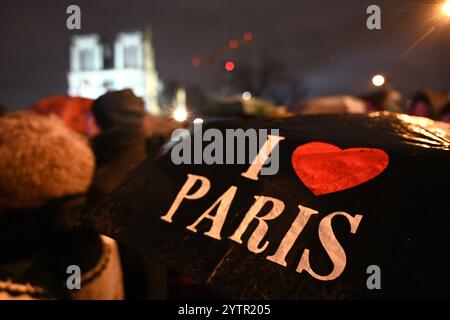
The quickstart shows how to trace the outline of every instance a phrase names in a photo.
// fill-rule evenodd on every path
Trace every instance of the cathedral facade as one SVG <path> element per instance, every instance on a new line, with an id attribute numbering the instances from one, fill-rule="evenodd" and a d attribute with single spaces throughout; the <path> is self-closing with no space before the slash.
<path id="1" fill-rule="evenodd" d="M 98 34 L 80 35 L 72 37 L 70 51 L 70 70 L 68 74 L 68 95 L 95 99 L 106 92 L 111 90 L 132 89 L 136 95 L 144 99 L 147 111 L 154 114 L 160 114 L 158 99 L 159 80 L 155 65 L 154 53 L 151 41 L 151 33 L 147 31 L 124 32 L 117 34 L 113 45 L 102 42 L 101 38 Z"/>

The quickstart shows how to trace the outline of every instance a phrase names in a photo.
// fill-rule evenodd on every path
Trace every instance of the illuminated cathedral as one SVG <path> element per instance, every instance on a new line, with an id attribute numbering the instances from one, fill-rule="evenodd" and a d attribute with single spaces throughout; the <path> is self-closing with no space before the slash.
<path id="1" fill-rule="evenodd" d="M 68 74 L 68 95 L 95 99 L 108 91 L 129 88 L 133 90 L 136 95 L 144 99 L 147 111 L 157 115 L 161 111 L 158 102 L 158 90 L 160 86 L 155 65 L 154 53 L 151 40 L 151 32 L 147 29 L 143 31 L 118 33 L 113 44 L 104 43 L 98 34 L 79 35 L 72 37 L 70 51 L 70 70 Z"/>

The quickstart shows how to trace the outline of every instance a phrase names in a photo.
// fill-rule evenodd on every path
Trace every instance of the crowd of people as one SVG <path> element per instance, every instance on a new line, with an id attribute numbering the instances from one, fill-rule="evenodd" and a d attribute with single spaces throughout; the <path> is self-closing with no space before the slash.
<path id="1" fill-rule="evenodd" d="M 30 110 L 3 113 L 0 119 L 0 248 L 0 299 L 156 299 L 179 298 L 193 290 L 205 295 L 210 293 L 191 280 L 178 275 L 123 244 L 118 245 L 113 239 L 90 230 L 68 228 L 66 223 L 59 218 L 95 205 L 120 184 L 137 164 L 156 155 L 160 146 L 170 137 L 170 132 L 178 126 L 176 122 L 163 118 L 152 118 L 146 114 L 143 100 L 135 96 L 130 89 L 105 94 L 94 101 L 86 99 L 60 96 L 42 100 Z M 67 267 L 75 264 L 82 271 L 79 291 L 67 287 Z"/>

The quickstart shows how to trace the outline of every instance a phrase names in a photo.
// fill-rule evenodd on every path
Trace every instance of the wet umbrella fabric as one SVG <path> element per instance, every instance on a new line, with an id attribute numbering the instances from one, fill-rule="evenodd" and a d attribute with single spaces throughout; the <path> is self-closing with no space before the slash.
<path id="1" fill-rule="evenodd" d="M 447 248 L 450 243 L 448 199 L 450 192 L 450 132 L 444 124 L 425 119 L 390 113 L 375 113 L 367 115 L 326 115 L 304 116 L 281 119 L 234 119 L 205 124 L 203 130 L 214 127 L 224 133 L 226 129 L 277 128 L 284 140 L 279 141 L 279 172 L 274 176 L 259 176 L 257 180 L 248 179 L 241 174 L 248 170 L 249 164 L 223 165 L 174 165 L 169 151 L 156 161 L 143 163 L 127 181 L 91 212 L 86 223 L 120 241 L 130 243 L 179 272 L 207 284 L 228 298 L 287 299 L 405 298 L 432 297 L 449 297 L 450 277 L 446 269 L 450 262 L 450 252 Z M 186 188 L 171 219 L 162 219 L 168 212 Z M 252 218 L 243 223 L 253 209 L 261 219 Z M 189 177 L 197 177 L 194 185 L 188 186 Z M 260 206 L 261 197 L 271 200 Z M 280 212 L 269 217 L 271 208 Z M 320 180 L 314 181 L 315 169 Z"/>

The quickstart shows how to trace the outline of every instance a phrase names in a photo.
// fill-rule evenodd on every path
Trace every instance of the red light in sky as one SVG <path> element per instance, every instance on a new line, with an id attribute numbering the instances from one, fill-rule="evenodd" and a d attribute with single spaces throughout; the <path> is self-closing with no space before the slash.
<path id="1" fill-rule="evenodd" d="M 253 34 L 250 32 L 245 32 L 243 36 L 243 39 L 247 42 L 248 42 L 252 41 L 253 37 Z"/>
<path id="2" fill-rule="evenodd" d="M 238 41 L 233 39 L 234 40 L 230 40 L 229 42 L 229 46 L 231 49 L 235 49 L 237 48 L 239 44 Z"/>
<path id="3" fill-rule="evenodd" d="M 192 60 L 192 64 L 195 68 L 196 67 L 200 66 L 201 62 L 201 61 L 199 57 L 194 57 Z"/>
<path id="4" fill-rule="evenodd" d="M 227 61 L 225 64 L 225 70 L 229 72 L 233 71 L 235 67 L 235 64 L 231 61 Z"/>

